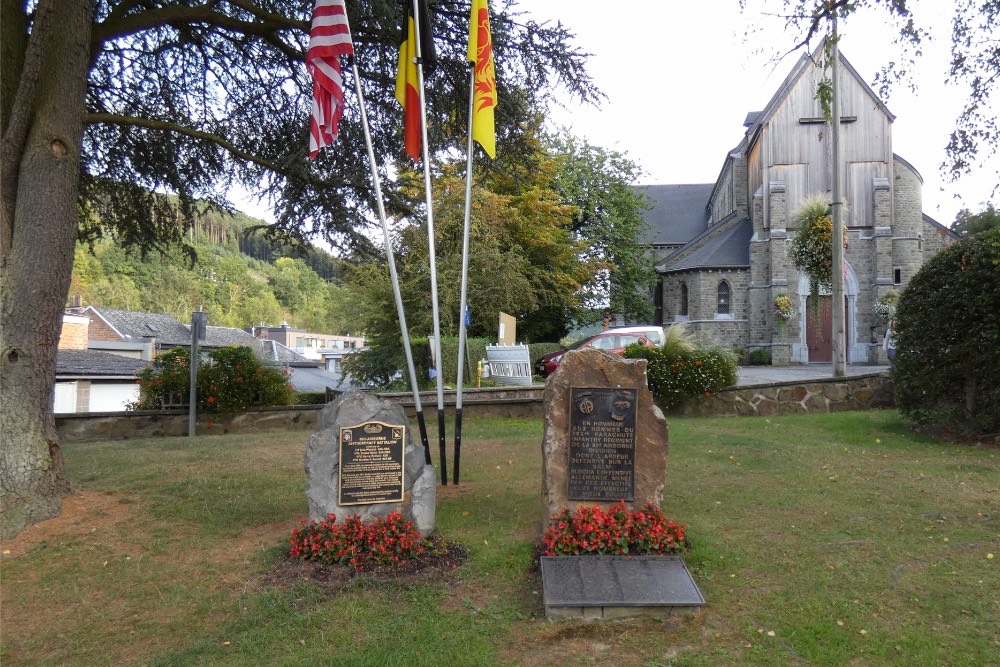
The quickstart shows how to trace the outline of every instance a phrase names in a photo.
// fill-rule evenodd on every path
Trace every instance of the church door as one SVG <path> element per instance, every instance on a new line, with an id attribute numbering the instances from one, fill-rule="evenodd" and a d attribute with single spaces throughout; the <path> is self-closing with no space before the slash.
<path id="1" fill-rule="evenodd" d="M 806 340 L 808 348 L 808 359 L 810 363 L 832 363 L 832 298 L 828 295 L 818 296 L 818 309 L 814 310 L 813 303 L 814 296 L 807 297 L 807 307 L 805 315 L 806 323 Z"/>

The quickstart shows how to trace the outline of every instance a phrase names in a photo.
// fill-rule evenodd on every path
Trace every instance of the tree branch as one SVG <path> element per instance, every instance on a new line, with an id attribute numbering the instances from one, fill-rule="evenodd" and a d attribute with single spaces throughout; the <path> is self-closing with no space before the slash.
<path id="1" fill-rule="evenodd" d="M 319 186 L 335 188 L 338 184 L 328 180 L 316 178 L 300 170 L 289 168 L 243 150 L 218 135 L 184 126 L 173 122 L 140 118 L 108 113 L 87 113 L 84 119 L 85 124 L 94 124 L 103 123 L 138 127 L 180 134 L 212 143 L 222 148 L 235 157 L 254 164 L 291 179 L 304 180 Z"/>
<path id="2" fill-rule="evenodd" d="M 171 25 L 204 24 L 239 33 L 261 37 L 288 55 L 294 55 L 297 60 L 303 60 L 303 55 L 280 40 L 275 38 L 275 34 L 284 30 L 298 30 L 308 32 L 308 23 L 266 12 L 245 0 L 230 0 L 233 4 L 260 18 L 260 22 L 245 21 L 213 10 L 216 2 L 210 0 L 204 4 L 188 7 L 168 6 L 123 16 L 109 15 L 105 21 L 95 26 L 92 39 L 92 52 L 96 53 L 103 43 L 155 28 Z"/>

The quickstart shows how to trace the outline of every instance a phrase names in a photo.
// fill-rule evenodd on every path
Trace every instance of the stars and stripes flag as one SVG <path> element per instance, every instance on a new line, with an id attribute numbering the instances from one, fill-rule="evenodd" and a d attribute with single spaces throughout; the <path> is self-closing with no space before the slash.
<path id="1" fill-rule="evenodd" d="M 473 0 L 471 14 L 467 57 L 474 65 L 473 108 L 472 131 L 473 137 L 492 159 L 496 157 L 494 111 L 497 102 L 497 95 L 488 6 L 487 0 Z"/>
<path id="2" fill-rule="evenodd" d="M 344 0 L 317 0 L 314 11 L 306 60 L 307 68 L 313 79 L 313 98 L 309 145 L 309 156 L 314 159 L 321 149 L 333 143 L 337 138 L 339 121 L 342 114 L 344 95 L 342 70 L 339 56 L 354 54 Z"/>

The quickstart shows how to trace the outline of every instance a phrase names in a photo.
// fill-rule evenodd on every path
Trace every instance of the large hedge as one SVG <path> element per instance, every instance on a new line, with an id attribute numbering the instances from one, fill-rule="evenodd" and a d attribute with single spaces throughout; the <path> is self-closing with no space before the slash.
<path id="1" fill-rule="evenodd" d="M 720 348 L 692 348 L 669 344 L 659 348 L 652 348 L 636 345 L 627 346 L 623 355 L 628 358 L 642 358 L 647 360 L 647 374 L 648 384 L 658 403 L 665 409 L 675 407 L 692 398 L 709 396 L 722 389 L 736 384 L 738 377 L 738 359 L 732 351 Z"/>
<path id="2" fill-rule="evenodd" d="M 896 312 L 897 350 L 892 371 L 896 404 L 904 415 L 919 422 L 944 421 L 978 431 L 993 432 L 1000 430 L 1000 227 L 962 240 L 935 256 L 914 276 L 901 296 Z"/>

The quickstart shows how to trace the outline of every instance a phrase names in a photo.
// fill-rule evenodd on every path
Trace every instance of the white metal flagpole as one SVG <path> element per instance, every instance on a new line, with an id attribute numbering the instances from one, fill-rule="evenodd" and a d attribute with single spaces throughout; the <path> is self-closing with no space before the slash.
<path id="1" fill-rule="evenodd" d="M 466 340 L 466 318 L 471 211 L 472 180 L 474 147 L 473 128 L 475 76 L 475 64 L 470 62 L 470 86 L 467 161 L 467 176 L 466 180 L 461 280 L 460 315 L 456 389 L 455 438 L 453 469 L 453 484 L 459 484 L 461 447 L 462 416 L 463 365 Z"/>
<path id="2" fill-rule="evenodd" d="M 358 97 L 361 117 L 376 198 L 378 215 L 381 223 L 397 313 L 399 320 L 407 367 L 414 399 L 414 403 L 426 464 L 431 464 L 431 456 L 426 426 L 420 396 L 407 325 L 394 258 L 394 252 L 387 223 L 380 180 L 376 167 L 375 158 L 363 94 L 356 62 L 352 55 L 351 62 L 356 92 Z"/>
<path id="3" fill-rule="evenodd" d="M 437 281 L 434 225 L 430 175 L 429 152 L 427 137 L 427 126 L 421 39 L 420 30 L 421 17 L 419 0 L 413 0 L 414 33 L 421 123 L 421 137 L 429 252 L 429 265 L 431 285 L 433 327 L 434 335 L 435 368 L 438 414 L 438 429 L 442 486 L 448 484 L 446 457 L 446 448 L 441 345 Z"/>

